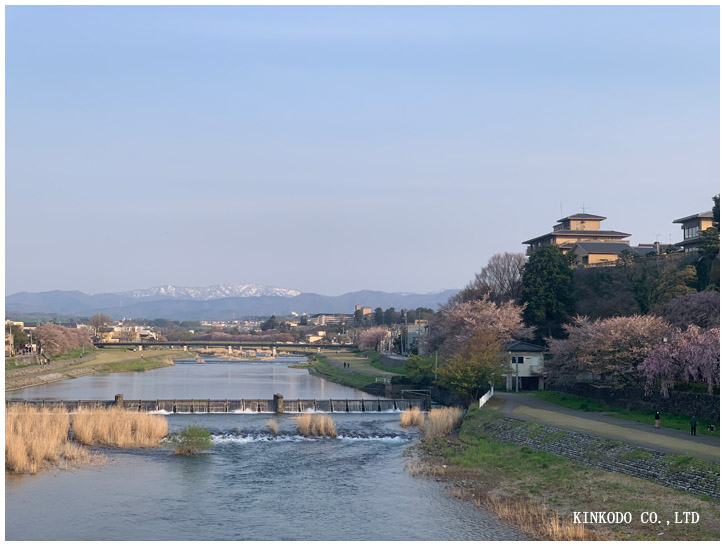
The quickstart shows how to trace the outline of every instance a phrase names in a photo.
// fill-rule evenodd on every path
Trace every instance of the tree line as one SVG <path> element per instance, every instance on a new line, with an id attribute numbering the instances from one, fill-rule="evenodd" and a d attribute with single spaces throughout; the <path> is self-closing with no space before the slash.
<path id="1" fill-rule="evenodd" d="M 527 340 L 548 346 L 549 356 L 545 363 L 550 383 L 563 384 L 582 380 L 603 382 L 615 386 L 637 386 L 648 392 L 657 389 L 665 396 L 676 384 L 693 382 L 707 385 L 708 393 L 719 387 L 719 195 L 713 198 L 714 227 L 701 233 L 697 253 L 639 257 L 624 253 L 613 267 L 575 270 L 572 255 L 563 254 L 558 246 L 550 245 L 537 249 L 527 261 L 523 254 L 495 254 L 467 286 L 451 299 L 430 320 L 429 331 L 423 340 L 423 355 L 411 357 L 405 364 L 406 376 L 412 381 L 437 384 L 473 398 L 488 389 L 489 382 L 499 382 L 510 367 L 501 350 L 503 344 L 514 339 Z"/>

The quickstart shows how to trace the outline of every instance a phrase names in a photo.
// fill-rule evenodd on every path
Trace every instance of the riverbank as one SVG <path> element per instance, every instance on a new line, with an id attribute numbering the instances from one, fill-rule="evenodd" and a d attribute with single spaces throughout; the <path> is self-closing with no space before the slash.
<path id="1" fill-rule="evenodd" d="M 518 522 L 522 513 L 547 514 L 553 531 L 565 526 L 581 527 L 582 537 L 618 540 L 719 540 L 719 500 L 705 495 L 694 495 L 637 477 L 605 470 L 525 445 L 517 445 L 513 436 L 507 442 L 497 438 L 495 430 L 510 431 L 517 427 L 495 411 L 471 407 L 466 416 L 458 434 L 419 444 L 414 450 L 418 460 L 410 463 L 412 472 L 450 483 L 453 495 L 495 512 L 540 539 L 555 540 L 542 525 L 536 524 L 533 517 Z M 584 523 L 575 513 L 597 512 L 631 514 L 631 523 Z M 673 471 L 691 472 L 692 476 L 684 479 L 695 480 L 705 461 L 672 459 Z M 698 512 L 698 523 L 675 523 L 677 518 L 683 521 L 685 512 Z M 539 430 L 524 424 L 525 431 L 544 442 L 553 435 L 539 436 Z M 632 462 L 645 457 L 644 450 L 626 450 Z M 603 452 L 600 446 L 592 449 L 594 456 Z M 648 517 L 653 511 L 657 513 L 650 524 Z M 643 513 L 647 523 L 642 522 Z"/>
<path id="2" fill-rule="evenodd" d="M 173 365 L 173 360 L 184 358 L 193 358 L 195 354 L 181 350 L 161 349 L 150 349 L 146 351 L 133 351 L 121 349 L 96 349 L 91 355 L 76 359 L 56 361 L 46 365 L 37 365 L 9 370 L 5 374 L 5 388 L 6 392 L 99 373 L 109 373 L 133 371 L 144 371 Z"/>

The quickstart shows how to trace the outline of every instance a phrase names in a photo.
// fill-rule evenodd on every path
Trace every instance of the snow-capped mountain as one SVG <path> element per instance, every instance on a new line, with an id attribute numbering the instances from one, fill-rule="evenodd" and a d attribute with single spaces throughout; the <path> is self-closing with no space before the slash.
<path id="1" fill-rule="evenodd" d="M 301 291 L 253 284 L 217 284 L 209 287 L 180 287 L 172 285 L 159 286 L 147 289 L 141 289 L 120 293 L 122 295 L 137 299 L 152 297 L 192 300 L 208 300 L 233 297 L 252 297 L 271 296 L 294 297 L 299 295 Z"/>

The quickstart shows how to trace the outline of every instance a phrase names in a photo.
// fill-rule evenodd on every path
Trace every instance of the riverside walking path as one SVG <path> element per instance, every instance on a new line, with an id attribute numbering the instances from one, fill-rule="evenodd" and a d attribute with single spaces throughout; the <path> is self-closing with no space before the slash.
<path id="1" fill-rule="evenodd" d="M 719 437 L 699 435 L 692 437 L 688 431 L 664 428 L 655 429 L 653 425 L 625 420 L 601 413 L 578 411 L 562 407 L 529 395 L 503 392 L 497 392 L 486 405 L 492 409 L 496 409 L 507 416 L 527 421 L 550 425 L 564 429 L 583 433 L 612 440 L 622 441 L 632 445 L 654 449 L 669 453 L 696 457 L 719 463 Z"/>

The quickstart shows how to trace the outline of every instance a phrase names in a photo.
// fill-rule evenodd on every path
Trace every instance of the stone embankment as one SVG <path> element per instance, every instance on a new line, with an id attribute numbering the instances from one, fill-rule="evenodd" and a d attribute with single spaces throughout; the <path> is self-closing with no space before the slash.
<path id="1" fill-rule="evenodd" d="M 20 368 L 13 370 L 6 370 L 5 375 L 6 379 L 24 376 L 35 373 L 41 370 L 44 372 L 48 372 L 86 362 L 93 360 L 95 356 L 94 354 L 89 354 L 91 355 L 82 358 L 58 361 L 26 368 Z"/>
<path id="2" fill-rule="evenodd" d="M 675 456 L 658 451 L 619 442 L 599 438 L 550 426 L 524 422 L 513 418 L 503 417 L 485 426 L 485 432 L 496 440 L 543 451 L 607 471 L 621 473 L 653 481 L 662 485 L 694 494 L 718 498 L 720 493 L 719 466 L 714 464 L 690 457 Z"/>

